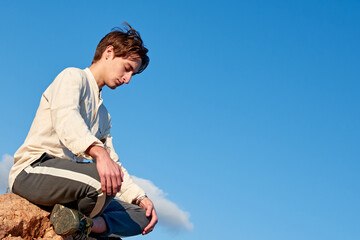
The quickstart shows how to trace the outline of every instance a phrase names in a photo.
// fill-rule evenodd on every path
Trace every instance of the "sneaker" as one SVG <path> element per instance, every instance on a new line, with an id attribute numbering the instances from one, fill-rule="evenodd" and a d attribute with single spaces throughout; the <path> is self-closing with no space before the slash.
<path id="1" fill-rule="evenodd" d="M 65 236 L 68 235 L 72 235 L 74 239 L 78 240 L 87 239 L 87 238 L 91 231 L 93 224 L 92 220 L 80 212 L 76 210 L 68 208 L 60 204 L 56 204 L 53 209 L 50 216 L 50 221 L 53 226 L 55 232 L 59 235 Z"/>

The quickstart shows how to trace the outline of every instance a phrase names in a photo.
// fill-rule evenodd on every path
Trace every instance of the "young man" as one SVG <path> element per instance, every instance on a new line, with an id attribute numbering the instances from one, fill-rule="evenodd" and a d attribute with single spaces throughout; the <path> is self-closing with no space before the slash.
<path id="1" fill-rule="evenodd" d="M 68 68 L 61 72 L 43 94 L 36 115 L 24 144 L 18 149 L 14 156 L 15 160 L 9 176 L 9 184 L 13 192 L 26 198 L 33 203 L 45 206 L 55 206 L 51 212 L 50 220 L 54 227 L 55 232 L 61 235 L 68 235 L 72 234 L 75 239 L 84 239 L 89 235 L 98 238 L 129 236 L 140 234 L 146 234 L 152 231 L 158 220 L 153 204 L 142 189 L 134 183 L 125 168 L 121 166 L 118 156 L 114 150 L 110 133 L 111 124 L 109 114 L 102 103 L 101 91 L 104 86 L 114 89 L 125 83 L 129 83 L 133 75 L 141 73 L 147 66 L 149 62 L 146 49 L 138 32 L 127 25 L 127 30 L 118 29 L 107 34 L 98 44 L 93 61 L 90 67 L 83 70 L 75 68 Z M 82 161 L 88 158 L 94 162 Z M 115 195 L 119 198 L 114 199 Z"/>

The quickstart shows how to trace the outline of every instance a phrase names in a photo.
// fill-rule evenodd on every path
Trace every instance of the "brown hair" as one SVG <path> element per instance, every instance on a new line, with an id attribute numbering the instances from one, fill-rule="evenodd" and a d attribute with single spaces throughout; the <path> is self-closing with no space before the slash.
<path id="1" fill-rule="evenodd" d="M 147 55 L 148 49 L 144 47 L 144 45 L 139 33 L 128 24 L 129 23 L 124 22 L 125 28 L 113 28 L 111 32 L 107 34 L 104 38 L 102 38 L 97 47 L 95 53 L 92 63 L 94 63 L 101 59 L 103 53 L 108 46 L 113 46 L 115 55 L 117 57 L 122 57 L 126 58 L 133 54 L 138 54 L 142 60 L 141 65 L 137 74 L 145 70 L 149 63 L 149 58 Z"/>

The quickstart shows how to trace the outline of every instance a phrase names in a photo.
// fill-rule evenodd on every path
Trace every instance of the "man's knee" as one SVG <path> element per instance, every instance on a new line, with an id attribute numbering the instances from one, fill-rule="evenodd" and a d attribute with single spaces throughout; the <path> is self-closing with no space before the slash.
<path id="1" fill-rule="evenodd" d="M 132 236 L 141 234 L 144 228 L 149 224 L 149 220 L 146 216 L 146 211 L 136 205 L 131 204 L 116 200 L 114 200 L 109 204 L 108 208 L 104 211 L 103 216 L 108 226 L 109 233 L 116 234 L 122 236 Z"/>
<path id="2" fill-rule="evenodd" d="M 134 220 L 138 223 L 142 231 L 149 223 L 150 221 L 150 218 L 146 217 L 146 211 L 144 209 L 140 208 L 139 208 L 133 216 Z"/>

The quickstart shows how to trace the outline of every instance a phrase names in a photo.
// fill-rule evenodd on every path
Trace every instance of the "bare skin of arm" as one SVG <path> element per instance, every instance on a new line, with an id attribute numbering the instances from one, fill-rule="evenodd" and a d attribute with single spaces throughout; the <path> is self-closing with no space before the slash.
<path id="1" fill-rule="evenodd" d="M 108 195 L 114 195 L 119 192 L 122 184 L 123 178 L 123 174 L 120 166 L 110 158 L 109 154 L 103 147 L 99 146 L 90 146 L 86 152 L 91 156 L 96 159 L 96 164 L 99 175 L 100 175 L 102 192 Z"/>
<path id="2" fill-rule="evenodd" d="M 145 197 L 146 198 L 142 199 L 139 205 L 141 207 L 146 210 L 146 216 L 149 217 L 151 216 L 151 219 L 149 223 L 145 228 L 142 233 L 144 235 L 150 233 L 154 228 L 158 221 L 158 219 L 154 206 L 152 202 L 149 198 Z"/>

